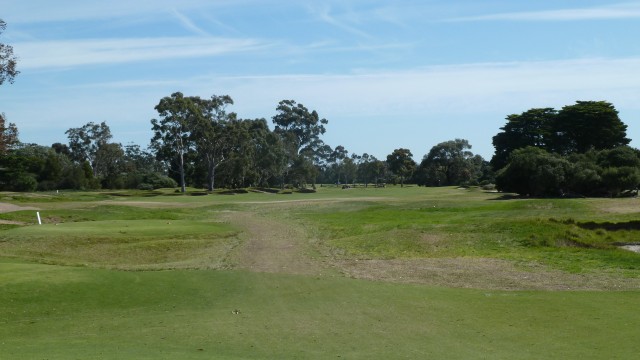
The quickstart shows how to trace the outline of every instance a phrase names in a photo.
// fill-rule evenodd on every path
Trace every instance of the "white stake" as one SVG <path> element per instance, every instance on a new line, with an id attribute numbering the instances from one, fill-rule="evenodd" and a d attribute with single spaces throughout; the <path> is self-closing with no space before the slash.
<path id="1" fill-rule="evenodd" d="M 42 224 L 41 219 L 39 212 L 37 212 L 37 214 L 38 224 L 40 225 Z"/>

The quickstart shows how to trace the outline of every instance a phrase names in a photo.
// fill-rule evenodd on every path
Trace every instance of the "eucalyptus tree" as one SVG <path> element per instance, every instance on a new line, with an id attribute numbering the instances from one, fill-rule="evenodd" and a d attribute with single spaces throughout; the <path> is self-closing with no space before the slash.
<path id="1" fill-rule="evenodd" d="M 233 147 L 241 145 L 240 137 L 244 135 L 242 127 L 237 120 L 236 114 L 227 112 L 227 106 L 232 105 L 233 101 L 231 97 L 227 95 L 219 96 L 214 95 L 209 99 L 201 99 L 198 97 L 191 98 L 197 108 L 197 112 L 191 119 L 192 136 L 198 155 L 202 157 L 205 162 L 207 171 L 207 187 L 209 191 L 214 191 L 216 171 L 221 164 L 228 160 Z"/>
<path id="2" fill-rule="evenodd" d="M 391 171 L 400 178 L 401 182 L 401 187 L 405 186 L 404 185 L 404 180 L 412 175 L 416 168 L 416 164 L 412 157 L 413 155 L 410 150 L 402 148 L 398 148 L 400 149 L 395 149 L 392 153 L 388 155 L 386 161 Z"/>
<path id="3" fill-rule="evenodd" d="M 170 96 L 162 98 L 155 108 L 159 115 L 160 119 L 151 119 L 153 135 L 150 146 L 156 153 L 157 159 L 168 161 L 177 160 L 179 175 L 179 181 L 182 193 L 186 193 L 185 170 L 185 158 L 186 154 L 194 149 L 194 143 L 192 135 L 191 125 L 193 116 L 198 116 L 197 105 L 193 102 L 191 98 L 186 97 L 180 92 L 176 92 Z"/>
<path id="4" fill-rule="evenodd" d="M 100 148 L 108 143 L 112 136 L 109 126 L 104 122 L 97 124 L 93 122 L 89 122 L 81 127 L 68 129 L 65 133 L 68 137 L 69 143 L 70 156 L 72 160 L 80 163 L 87 161 L 91 167 L 94 177 L 98 177 L 98 171 L 100 158 L 98 152 Z"/>
<path id="5" fill-rule="evenodd" d="M 320 137 L 326 132 L 325 125 L 329 123 L 326 119 L 320 118 L 316 110 L 310 111 L 303 105 L 297 103 L 293 100 L 282 100 L 278 105 L 276 109 L 277 113 L 272 119 L 275 126 L 274 132 L 278 134 L 282 137 L 285 147 L 288 159 L 289 170 L 294 170 L 294 166 L 302 166 L 306 169 L 300 169 L 296 172 L 298 177 L 302 174 L 306 174 L 312 176 L 314 172 L 307 171 L 308 163 L 310 162 L 314 165 L 319 165 L 327 151 L 327 147 Z M 298 157 L 305 157 L 308 161 L 301 161 Z"/>
<path id="6" fill-rule="evenodd" d="M 365 185 L 367 188 L 369 183 L 376 180 L 377 176 L 376 162 L 378 161 L 375 156 L 365 153 L 359 157 L 357 164 L 358 166 L 357 173 L 360 179 Z"/>
<path id="7" fill-rule="evenodd" d="M 226 112 L 227 106 L 233 104 L 233 100 L 228 95 L 220 96 L 213 95 L 210 99 L 204 99 L 197 96 L 186 97 L 178 91 L 170 96 L 163 98 L 155 108 L 159 112 L 160 120 L 156 119 L 151 120 L 154 136 L 151 141 L 151 146 L 155 151 L 159 159 L 171 161 L 176 159 L 179 170 L 181 191 L 186 192 L 185 170 L 186 158 L 200 158 L 206 171 L 206 181 L 208 190 L 214 190 L 216 169 L 229 158 L 229 153 L 234 143 L 234 138 L 228 128 L 229 124 L 236 122 L 236 114 Z"/>
<path id="8" fill-rule="evenodd" d="M 13 83 L 15 77 L 20 73 L 17 69 L 17 58 L 14 54 L 12 46 L 0 42 L 0 86 L 6 81 Z M 6 22 L 0 19 L 0 35 L 6 28 Z"/>

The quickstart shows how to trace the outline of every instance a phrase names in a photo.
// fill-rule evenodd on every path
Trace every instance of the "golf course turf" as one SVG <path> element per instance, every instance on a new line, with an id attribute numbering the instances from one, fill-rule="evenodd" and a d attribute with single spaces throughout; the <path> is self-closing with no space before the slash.
<path id="1" fill-rule="evenodd" d="M 617 245 L 637 240 L 638 228 L 606 225 L 637 221 L 639 199 L 518 199 L 476 189 L 400 187 L 343 189 L 322 187 L 315 193 L 280 195 L 255 192 L 235 195 L 177 196 L 169 191 L 149 195 L 143 192 L 44 194 L 3 194 L 2 202 L 11 210 L 0 215 L 0 358 L 5 359 L 422 359 L 633 359 L 639 352 L 640 254 L 618 249 Z M 44 225 L 37 225 L 36 210 L 40 212 Z"/>

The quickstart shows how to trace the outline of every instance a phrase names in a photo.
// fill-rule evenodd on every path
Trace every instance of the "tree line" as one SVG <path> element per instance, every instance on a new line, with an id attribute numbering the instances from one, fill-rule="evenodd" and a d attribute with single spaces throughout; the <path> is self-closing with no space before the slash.
<path id="1" fill-rule="evenodd" d="M 135 144 L 123 145 L 113 142 L 110 128 L 105 122 L 99 123 L 90 122 L 80 127 L 67 129 L 68 144 L 57 143 L 47 146 L 21 143 L 18 138 L 18 130 L 14 123 L 7 124 L 4 114 L 0 117 L 0 189 L 19 191 L 67 189 L 122 189 L 127 188 L 148 189 L 179 186 L 183 193 L 188 186 L 213 190 L 217 188 L 276 187 L 315 187 L 317 183 L 342 185 L 359 183 L 365 186 L 419 181 L 421 185 L 448 185 L 477 180 L 488 167 L 488 163 L 468 151 L 471 147 L 467 141 L 458 139 L 436 145 L 419 166 L 408 149 L 396 149 L 382 161 L 372 155 L 351 153 L 342 145 L 331 147 L 323 141 L 322 136 L 326 131 L 327 120 L 293 100 L 284 100 L 278 103 L 271 127 L 266 119 L 239 119 L 236 113 L 227 110 L 234 102 L 228 95 L 205 98 L 184 95 L 177 92 L 161 99 L 155 108 L 159 116 L 150 121 L 153 135 L 146 150 Z"/>
<path id="2" fill-rule="evenodd" d="M 548 108 L 538 108 L 507 116 L 507 123 L 493 139 L 493 144 L 496 150 L 490 164 L 497 170 L 496 185 L 499 190 L 531 196 L 619 196 L 626 193 L 636 195 L 640 181 L 640 151 L 627 145 L 631 143 L 626 134 L 627 125 L 622 122 L 615 107 L 610 102 L 600 101 L 578 101 L 559 110 Z"/>
<path id="3" fill-rule="evenodd" d="M 507 122 L 493 138 L 495 153 L 490 162 L 471 152 L 471 145 L 466 139 L 455 139 L 437 144 L 417 163 L 409 149 L 397 148 L 383 160 L 369 154 L 350 154 L 344 146 L 331 147 L 322 140 L 328 121 L 294 100 L 283 100 L 278 104 L 270 125 L 266 119 L 240 119 L 228 109 L 234 101 L 227 95 L 202 98 L 177 92 L 161 99 L 155 108 L 159 116 L 150 121 L 153 136 L 146 150 L 135 144 L 122 145 L 111 141 L 112 135 L 107 123 L 89 123 L 66 131 L 68 144 L 56 143 L 49 147 L 19 142 L 16 124 L 6 122 L 5 114 L 0 114 L 0 189 L 20 191 L 68 189 L 152 189 L 178 186 L 183 193 L 188 186 L 213 190 L 220 188 L 234 189 L 252 187 L 275 188 L 293 187 L 300 188 L 315 187 L 317 183 L 346 186 L 358 183 L 364 186 L 413 183 L 423 186 L 478 185 L 496 184 L 497 190 L 531 196 L 617 196 L 637 188 L 640 183 L 640 151 L 629 147 L 626 128 L 613 105 L 602 101 L 581 101 L 558 110 L 548 108 L 531 110 L 507 116 Z"/>
<path id="4" fill-rule="evenodd" d="M 283 100 L 277 105 L 271 128 L 266 119 L 238 119 L 237 114 L 227 110 L 234 100 L 227 95 L 202 98 L 177 92 L 161 99 L 155 108 L 159 116 L 151 121 L 152 138 L 146 150 L 135 144 L 122 145 L 111 141 L 112 135 L 108 124 L 90 122 L 80 127 L 67 129 L 68 144 L 56 143 L 49 146 L 21 143 L 16 125 L 7 121 L 5 113 L 0 113 L 0 190 L 24 191 L 66 189 L 150 189 L 179 186 L 183 193 L 188 185 L 212 191 L 217 187 L 233 188 L 256 187 L 315 187 L 316 183 L 377 185 L 414 183 L 425 186 L 469 185 L 494 183 L 498 190 L 529 196 L 614 196 L 637 191 L 640 180 L 640 150 L 629 147 L 625 126 L 613 104 L 603 101 L 580 101 L 557 110 L 550 108 L 536 108 L 507 116 L 507 122 L 493 138 L 495 153 L 490 162 L 471 152 L 471 146 L 465 138 L 446 141 L 433 146 L 418 165 L 409 149 L 397 148 L 383 160 L 368 154 L 350 154 L 341 144 L 333 148 L 322 140 L 328 121 L 294 100 Z M 16 57 L 10 45 L 0 43 L 0 85 L 6 82 L 12 83 L 18 74 Z M 0 35 L 7 25 L 0 18 Z"/>

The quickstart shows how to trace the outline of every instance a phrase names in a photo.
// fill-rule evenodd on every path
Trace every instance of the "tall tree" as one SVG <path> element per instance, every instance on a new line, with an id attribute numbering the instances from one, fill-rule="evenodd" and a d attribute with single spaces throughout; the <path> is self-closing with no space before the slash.
<path id="1" fill-rule="evenodd" d="M 603 101 L 577 101 L 576 104 L 563 107 L 553 124 L 554 144 L 552 151 L 562 154 L 583 153 L 591 149 L 598 150 L 611 149 L 620 146 L 629 144 L 630 140 L 626 136 L 627 126 L 619 119 L 618 112 L 611 103 Z"/>
<path id="2" fill-rule="evenodd" d="M 68 129 L 65 133 L 68 137 L 72 160 L 80 163 L 88 161 L 93 171 L 94 178 L 98 175 L 98 164 L 99 158 L 96 156 L 100 147 L 105 145 L 112 137 L 110 129 L 105 122 L 98 124 L 90 122 L 81 127 Z"/>
<path id="3" fill-rule="evenodd" d="M 556 120 L 557 115 L 557 111 L 552 108 L 534 108 L 520 114 L 514 114 L 507 116 L 507 123 L 504 127 L 500 128 L 502 131 L 493 137 L 493 145 L 495 149 L 495 153 L 491 160 L 491 165 L 497 170 L 503 167 L 507 164 L 509 156 L 513 150 L 531 146 L 550 150 L 550 139 L 552 131 L 551 127 Z"/>
<path id="4" fill-rule="evenodd" d="M 207 169 L 207 186 L 209 191 L 214 190 L 216 169 L 225 161 L 229 158 L 229 153 L 233 145 L 240 145 L 239 138 L 243 133 L 242 125 L 234 126 L 236 122 L 236 113 L 227 113 L 226 108 L 234 103 L 232 99 L 229 95 L 219 96 L 214 95 L 209 99 L 202 99 L 195 97 L 190 98 L 195 106 L 196 113 L 190 117 L 190 124 L 192 131 L 193 140 L 198 153 L 205 161 Z M 237 136 L 234 140 L 234 134 Z"/>
<path id="5" fill-rule="evenodd" d="M 315 165 L 319 165 L 323 157 L 327 152 L 326 146 L 320 137 L 326 132 L 324 125 L 328 124 L 327 120 L 319 117 L 318 113 L 314 110 L 310 112 L 304 105 L 296 103 L 294 100 L 283 100 L 278 105 L 276 109 L 277 113 L 272 119 L 275 126 L 274 132 L 281 136 L 287 150 L 289 165 L 292 171 L 296 165 L 305 167 L 305 169 L 300 169 L 296 173 L 298 177 L 302 174 L 313 174 L 313 171 L 307 171 L 308 163 L 311 162 Z M 304 157 L 310 161 L 302 161 L 297 158 Z"/>
<path id="6" fill-rule="evenodd" d="M 162 98 L 155 109 L 159 114 L 160 119 L 152 119 L 151 122 L 154 135 L 151 141 L 151 147 L 156 153 L 157 158 L 170 161 L 177 160 L 181 190 L 184 194 L 186 192 L 185 171 L 185 155 L 194 148 L 194 143 L 191 134 L 191 129 L 192 117 L 197 115 L 199 111 L 191 99 L 186 97 L 180 92 L 176 92 L 170 96 Z"/>
<path id="7" fill-rule="evenodd" d="M 20 72 L 16 69 L 17 65 L 17 59 L 13 52 L 13 47 L 4 43 L 0 43 L 0 86 L 6 81 L 10 83 L 14 83 L 14 79 Z M 6 28 L 6 22 L 0 19 L 0 35 Z"/>
<path id="8" fill-rule="evenodd" d="M 413 154 L 408 149 L 400 148 L 395 150 L 387 156 L 387 162 L 391 171 L 400 178 L 401 182 L 401 187 L 405 186 L 404 185 L 404 180 L 412 175 L 416 168 L 416 163 L 412 158 Z"/>

